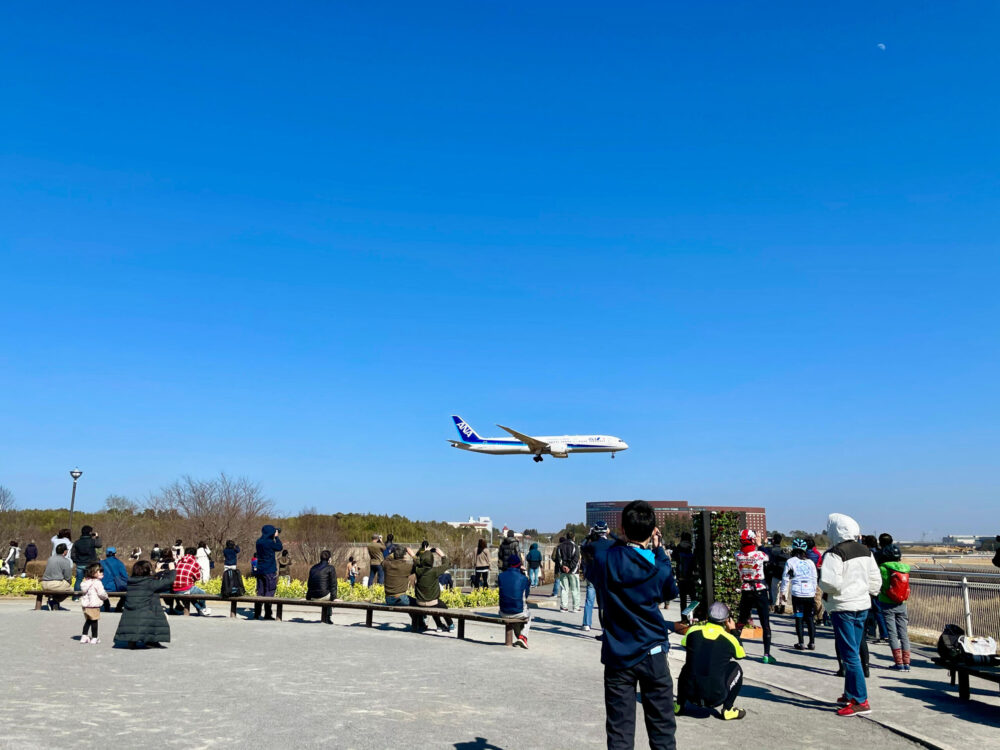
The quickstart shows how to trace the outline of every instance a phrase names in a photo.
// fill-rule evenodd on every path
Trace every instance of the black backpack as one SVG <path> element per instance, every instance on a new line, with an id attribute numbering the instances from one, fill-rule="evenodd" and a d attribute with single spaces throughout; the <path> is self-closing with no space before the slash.
<path id="1" fill-rule="evenodd" d="M 245 595 L 245 588 L 243 582 L 242 576 L 238 570 L 234 569 L 228 569 L 223 572 L 220 594 L 223 598 L 236 597 L 240 597 Z"/>
<path id="2" fill-rule="evenodd" d="M 958 664 L 965 662 L 964 651 L 959 643 L 959 638 L 965 634 L 964 629 L 957 625 L 953 624 L 947 624 L 939 637 L 937 645 L 937 651 L 942 661 L 947 664 Z"/>

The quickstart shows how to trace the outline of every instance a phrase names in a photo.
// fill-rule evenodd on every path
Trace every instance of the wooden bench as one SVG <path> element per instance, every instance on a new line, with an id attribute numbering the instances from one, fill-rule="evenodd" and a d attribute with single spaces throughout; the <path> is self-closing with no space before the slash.
<path id="1" fill-rule="evenodd" d="M 365 625 L 373 628 L 375 612 L 428 616 L 447 616 L 457 622 L 457 637 L 464 640 L 467 621 L 505 626 L 505 644 L 512 647 L 514 640 L 514 625 L 526 623 L 523 619 L 471 612 L 459 609 L 443 609 L 414 606 L 388 605 L 380 603 L 293 599 L 273 597 L 246 596 L 225 598 L 217 595 L 203 594 L 164 594 L 160 595 L 163 600 L 175 600 L 181 603 L 185 615 L 190 615 L 191 602 L 199 600 L 210 602 L 229 602 L 229 618 L 236 618 L 238 604 L 274 604 L 276 620 L 283 621 L 283 605 L 319 608 L 323 610 L 332 609 L 365 611 Z M 28 590 L 26 594 L 35 596 L 35 610 L 42 610 L 43 599 L 58 596 L 67 597 L 72 595 L 64 592 L 47 592 L 40 590 Z M 126 592 L 107 592 L 110 598 L 121 598 Z"/>
<path id="2" fill-rule="evenodd" d="M 971 693 L 969 681 L 971 675 L 989 681 L 1000 684 L 1000 664 L 969 665 L 947 662 L 935 656 L 932 661 L 942 667 L 949 670 L 952 685 L 956 684 L 956 675 L 958 679 L 959 694 L 960 700 L 967 701 L 971 699 Z"/>

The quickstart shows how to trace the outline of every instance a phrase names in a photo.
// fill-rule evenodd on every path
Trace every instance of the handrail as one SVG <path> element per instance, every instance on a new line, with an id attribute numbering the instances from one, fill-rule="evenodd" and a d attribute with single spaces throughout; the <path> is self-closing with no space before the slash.
<path id="1" fill-rule="evenodd" d="M 954 578 L 958 580 L 965 578 L 987 578 L 1000 580 L 1000 573 L 969 571 L 965 572 L 959 571 L 948 571 L 940 570 L 911 568 L 910 573 L 911 577 L 924 575 L 949 578 Z"/>

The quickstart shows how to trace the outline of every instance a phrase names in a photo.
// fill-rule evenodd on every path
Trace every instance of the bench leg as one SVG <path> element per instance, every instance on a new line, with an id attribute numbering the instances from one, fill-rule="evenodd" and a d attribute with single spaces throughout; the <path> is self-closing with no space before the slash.
<path id="1" fill-rule="evenodd" d="M 505 624 L 505 645 L 509 647 L 513 646 L 514 633 L 514 629 L 513 625 L 508 623 L 509 624 Z"/>
<path id="2" fill-rule="evenodd" d="M 191 602 L 187 600 L 183 600 L 182 605 L 183 611 L 185 616 L 190 616 Z"/>
<path id="3" fill-rule="evenodd" d="M 465 639 L 465 624 L 466 624 L 464 619 L 459 619 L 458 624 L 457 635 L 458 639 Z"/>
<path id="4" fill-rule="evenodd" d="M 959 695 L 961 700 L 966 701 L 971 700 L 971 694 L 969 682 L 969 673 L 963 670 L 959 670 Z"/>
<path id="5" fill-rule="evenodd" d="M 369 608 L 366 612 L 366 626 L 371 627 L 373 626 L 373 610 Z"/>
<path id="6" fill-rule="evenodd" d="M 35 605 L 34 610 L 41 610 L 43 601 L 43 595 L 41 594 L 36 595 Z"/>
<path id="7" fill-rule="evenodd" d="M 282 621 L 283 613 L 283 604 L 279 603 L 276 606 L 276 618 L 278 621 Z"/>
<path id="8" fill-rule="evenodd" d="M 237 618 L 237 603 L 234 599 L 230 604 L 230 608 L 229 617 L 232 618 Z"/>

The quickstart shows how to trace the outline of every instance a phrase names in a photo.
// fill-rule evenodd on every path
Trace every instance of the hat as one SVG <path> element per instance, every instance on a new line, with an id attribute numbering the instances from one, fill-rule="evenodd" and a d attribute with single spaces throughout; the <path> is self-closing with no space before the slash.
<path id="1" fill-rule="evenodd" d="M 801 538 L 796 538 L 792 544 L 792 548 L 796 550 L 808 551 L 808 546 L 805 540 Z"/>
<path id="2" fill-rule="evenodd" d="M 107 548 L 106 547 L 106 552 L 109 556 L 110 555 L 116 554 L 117 550 L 115 546 L 111 546 Z"/>
<path id="3" fill-rule="evenodd" d="M 887 561 L 894 562 L 899 562 L 901 559 L 901 551 L 898 545 L 893 543 L 883 547 L 881 551 L 883 556 Z"/>
<path id="4" fill-rule="evenodd" d="M 607 523 L 603 521 L 599 521 L 592 526 L 592 531 L 600 535 L 607 535 L 609 531 Z"/>
<path id="5" fill-rule="evenodd" d="M 722 602 L 715 602 L 710 607 L 708 611 L 708 621 L 715 624 L 723 624 L 730 618 L 730 611 L 727 605 Z"/>
<path id="6" fill-rule="evenodd" d="M 521 564 L 521 557 L 517 554 L 511 554 L 507 561 L 509 567 L 519 567 Z"/>
<path id="7" fill-rule="evenodd" d="M 743 529 L 740 534 L 741 544 L 756 544 L 757 537 L 755 532 L 750 529 Z"/>

